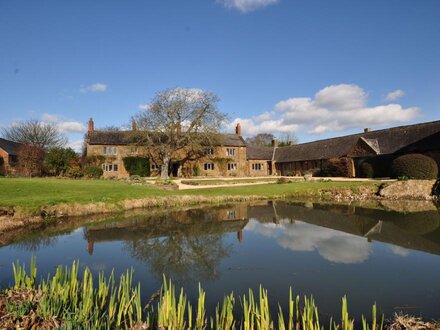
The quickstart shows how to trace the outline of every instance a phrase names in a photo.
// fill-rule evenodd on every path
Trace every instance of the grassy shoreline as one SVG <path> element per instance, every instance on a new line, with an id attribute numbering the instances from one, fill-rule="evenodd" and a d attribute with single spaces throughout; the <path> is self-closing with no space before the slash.
<path id="1" fill-rule="evenodd" d="M 372 198 L 377 190 L 378 183 L 373 181 L 369 182 L 299 182 L 283 184 L 268 184 L 252 186 L 235 186 L 178 191 L 161 189 L 152 185 L 130 185 L 122 181 L 98 180 L 78 180 L 47 178 L 0 178 L 0 232 L 19 228 L 31 225 L 41 225 L 46 222 L 61 218 L 83 216 L 95 214 L 117 213 L 140 208 L 171 208 L 187 206 L 221 204 L 235 202 L 247 202 L 272 199 L 299 198 L 333 200 L 347 200 Z"/>

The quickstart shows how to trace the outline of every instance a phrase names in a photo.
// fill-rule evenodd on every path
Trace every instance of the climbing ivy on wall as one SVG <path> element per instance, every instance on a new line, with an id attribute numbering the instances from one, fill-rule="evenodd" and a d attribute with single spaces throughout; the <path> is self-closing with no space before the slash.
<path id="1" fill-rule="evenodd" d="M 123 160 L 124 166 L 127 171 L 130 175 L 130 176 L 135 175 L 141 176 L 142 177 L 146 177 L 150 176 L 150 162 L 148 158 L 138 157 L 124 157 Z"/>

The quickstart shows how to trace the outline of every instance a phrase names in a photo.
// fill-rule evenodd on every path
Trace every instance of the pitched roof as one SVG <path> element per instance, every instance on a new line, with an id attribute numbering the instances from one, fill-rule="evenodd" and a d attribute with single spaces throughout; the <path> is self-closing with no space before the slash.
<path id="1" fill-rule="evenodd" d="M 0 148 L 4 150 L 10 155 L 17 155 L 17 150 L 20 145 L 22 144 L 8 140 L 1 138 L 0 139 Z"/>
<path id="2" fill-rule="evenodd" d="M 88 144 L 93 145 L 126 145 L 131 144 L 136 142 L 136 135 L 131 131 L 112 131 L 96 130 L 88 137 Z M 234 134 L 220 134 L 221 142 L 220 144 L 223 146 L 237 147 L 246 146 L 245 142 L 241 136 Z"/>
<path id="3" fill-rule="evenodd" d="M 349 155 L 350 151 L 361 137 L 364 141 L 380 154 L 388 154 L 404 152 L 435 150 L 440 149 L 440 121 L 435 121 L 424 123 L 397 127 L 333 138 L 295 145 L 287 147 L 276 148 L 275 159 L 278 162 L 286 162 L 336 158 Z"/>
<path id="4" fill-rule="evenodd" d="M 252 146 L 248 145 L 247 148 L 247 159 L 250 160 L 272 160 L 273 158 L 274 152 L 274 148 L 272 147 L 264 147 Z"/>

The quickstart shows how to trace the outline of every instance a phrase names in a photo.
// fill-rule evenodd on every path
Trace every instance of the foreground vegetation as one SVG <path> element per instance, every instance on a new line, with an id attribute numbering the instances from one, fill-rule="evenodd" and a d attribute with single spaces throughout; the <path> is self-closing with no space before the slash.
<path id="1" fill-rule="evenodd" d="M 196 196 L 247 196 L 251 195 L 269 197 L 286 197 L 304 194 L 314 194 L 323 189 L 346 188 L 356 191 L 361 186 L 373 187 L 378 184 L 374 182 L 302 182 L 283 184 L 275 184 L 215 188 L 199 190 L 174 191 L 164 190 L 152 185 L 130 185 L 124 182 L 109 180 L 84 180 L 41 178 L 0 178 L 0 207 L 18 207 L 38 209 L 44 206 L 65 203 L 79 203 L 83 204 L 100 202 L 115 203 L 125 200 L 187 195 Z"/>
<path id="2" fill-rule="evenodd" d="M 58 267 L 55 274 L 37 284 L 37 271 L 35 259 L 32 258 L 29 273 L 18 262 L 13 265 L 15 285 L 0 294 L 0 328 L 50 328 L 54 327 L 66 329 L 171 329 L 175 330 L 184 329 L 281 329 L 313 330 L 330 329 L 353 329 L 355 322 L 349 315 L 347 299 L 342 297 L 341 316 L 334 318 L 325 326 L 320 321 L 318 309 L 313 298 L 294 296 L 291 289 L 287 306 L 279 305 L 278 312 L 274 315 L 270 313 L 268 293 L 261 287 L 256 297 L 250 289 L 248 294 L 236 299 L 233 293 L 225 296 L 222 303 L 218 304 L 213 315 L 208 315 L 205 306 L 206 294 L 200 286 L 196 304 L 191 304 L 182 288 L 176 296 L 176 289 L 172 282 L 164 279 L 162 288 L 144 306 L 140 284 L 134 285 L 132 281 L 134 271 L 128 271 L 121 276 L 117 285 L 113 273 L 107 278 L 101 273 L 96 281 L 87 267 L 79 280 L 79 264 L 75 261 L 71 267 Z M 392 323 L 384 325 L 384 317 L 378 315 L 375 304 L 368 319 L 363 316 L 360 323 L 363 330 L 397 329 Z M 433 324 L 424 324 L 424 329 L 439 329 Z"/>

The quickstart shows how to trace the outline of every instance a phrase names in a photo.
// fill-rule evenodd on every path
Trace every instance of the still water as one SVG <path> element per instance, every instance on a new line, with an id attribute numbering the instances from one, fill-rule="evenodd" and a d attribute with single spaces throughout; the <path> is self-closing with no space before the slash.
<path id="1" fill-rule="evenodd" d="M 76 219 L 14 238 L 1 237 L 3 245 L 0 249 L 0 285 L 4 287 L 12 282 L 12 262 L 18 260 L 28 263 L 32 255 L 36 255 L 39 275 L 53 273 L 58 264 L 70 265 L 74 260 L 79 260 L 82 267 L 86 266 L 96 273 L 103 271 L 108 275 L 113 269 L 117 276 L 130 267 L 135 271 L 135 282 L 140 281 L 146 299 L 160 287 L 163 274 L 169 276 L 178 284 L 184 287 L 190 298 L 194 298 L 199 281 L 207 292 L 207 307 L 212 311 L 226 293 L 244 294 L 250 288 L 257 290 L 260 284 L 267 288 L 272 302 L 286 302 L 290 286 L 298 295 L 313 294 L 323 318 L 340 314 L 340 298 L 347 294 L 350 313 L 358 319 L 363 312 L 369 314 L 372 303 L 377 302 L 379 309 L 388 316 L 399 310 L 429 319 L 440 318 L 440 213 L 434 204 L 425 204 L 415 212 L 408 212 L 408 205 L 392 206 L 385 209 L 305 203 L 265 202 L 253 205 L 243 204 L 173 211 L 160 211 L 128 214 L 114 219 Z"/>

